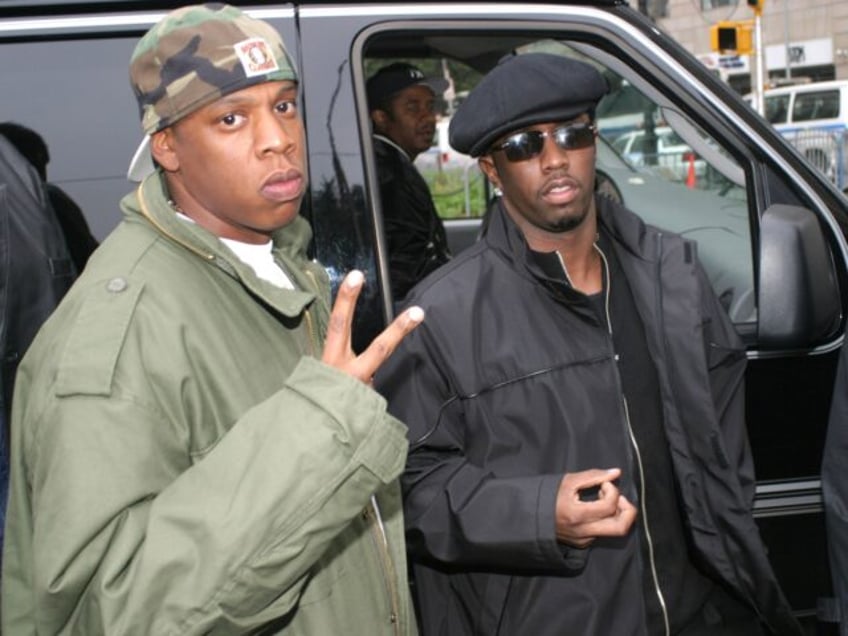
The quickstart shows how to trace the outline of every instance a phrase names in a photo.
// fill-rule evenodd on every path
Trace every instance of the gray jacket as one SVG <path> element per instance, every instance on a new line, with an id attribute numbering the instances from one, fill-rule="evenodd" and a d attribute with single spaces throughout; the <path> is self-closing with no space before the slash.
<path id="1" fill-rule="evenodd" d="M 273 633 L 301 636 L 340 634 L 407 636 L 416 634 L 407 585 L 398 477 L 408 449 L 404 426 L 386 413 L 384 399 L 360 381 L 320 362 L 329 310 L 329 282 L 323 269 L 304 254 L 312 231 L 300 217 L 274 235 L 274 257 L 295 283 L 296 290 L 281 289 L 261 279 L 209 231 L 176 217 L 159 174 L 153 174 L 123 201 L 124 220 L 95 253 L 84 272 L 32 344 L 19 373 L 13 416 L 12 476 L 3 569 L 2 610 L 3 634 L 159 635 Z"/>

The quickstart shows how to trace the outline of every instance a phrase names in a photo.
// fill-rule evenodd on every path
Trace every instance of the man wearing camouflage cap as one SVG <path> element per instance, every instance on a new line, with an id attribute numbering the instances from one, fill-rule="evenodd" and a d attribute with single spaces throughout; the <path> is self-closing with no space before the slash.
<path id="1" fill-rule="evenodd" d="M 407 422 L 412 443 L 403 481 L 408 542 L 423 635 L 552 636 L 753 636 L 768 628 L 778 635 L 800 633 L 770 567 L 751 512 L 755 482 L 744 422 L 744 347 L 709 284 L 692 242 L 650 226 L 619 204 L 595 193 L 596 105 L 608 90 L 604 78 L 591 64 L 546 52 L 510 56 L 483 78 L 453 115 L 449 139 L 456 150 L 475 156 L 490 182 L 502 192 L 481 240 L 407 297 L 427 310 L 428 321 L 403 341 L 375 383 L 389 398 L 390 411 Z"/>
<path id="2" fill-rule="evenodd" d="M 404 426 L 385 412 L 385 401 L 368 386 L 377 367 L 424 315 L 418 307 L 405 312 L 357 358 L 350 349 L 351 314 L 364 279 L 359 271 L 347 275 L 331 313 L 326 272 L 304 254 L 311 230 L 297 212 L 306 189 L 304 131 L 297 107 L 297 74 L 277 32 L 229 6 L 188 7 L 171 12 L 138 43 L 129 69 L 147 137 L 132 163 L 131 175 L 143 181 L 121 204 L 125 219 L 92 257 L 85 272 L 37 338 L 21 367 L 14 404 L 11 490 L 3 565 L 2 620 L 4 633 L 146 634 L 277 633 L 325 636 L 332 634 L 415 634 L 408 593 L 397 476 L 403 467 L 407 446 Z"/>

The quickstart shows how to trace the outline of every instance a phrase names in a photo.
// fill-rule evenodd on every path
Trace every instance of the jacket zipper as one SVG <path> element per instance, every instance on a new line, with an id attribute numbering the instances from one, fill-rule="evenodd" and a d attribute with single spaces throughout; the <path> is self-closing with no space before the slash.
<path id="1" fill-rule="evenodd" d="M 647 512 L 644 467 L 639 447 L 632 428 L 627 399 L 622 394 L 622 402 L 627 430 L 634 452 L 639 480 L 639 487 L 640 507 L 648 550 L 649 561 L 654 588 L 663 618 L 664 628 L 666 636 L 670 636 L 670 627 L 666 602 L 659 582 L 655 558 L 653 541 Z M 606 280 L 606 290 L 604 304 L 608 335 L 612 338 L 612 330 L 609 305 L 611 289 L 611 281 L 609 275 L 609 263 L 603 251 L 595 244 L 594 246 L 603 261 Z M 618 355 L 616 354 L 615 359 L 618 363 Z"/>
<path id="2" fill-rule="evenodd" d="M 648 520 L 645 496 L 645 482 L 643 464 L 638 445 L 632 430 L 629 414 L 628 404 L 626 398 L 623 398 L 623 403 L 628 432 L 635 453 L 639 475 L 640 505 L 646 537 L 647 544 L 652 577 L 656 594 L 662 612 L 666 636 L 670 636 L 670 630 L 667 606 L 659 583 L 655 560 L 653 541 Z"/>
<path id="3" fill-rule="evenodd" d="M 388 548 L 388 539 L 376 499 L 376 495 L 372 495 L 369 503 L 363 511 L 362 516 L 369 526 L 369 533 L 379 556 L 380 568 L 383 574 L 390 605 L 389 621 L 392 626 L 393 633 L 397 636 L 401 633 L 398 595 L 393 574 L 395 570 L 392 558 Z M 313 355 L 317 341 L 313 321 L 309 310 L 304 310 L 307 327 L 313 348 Z M 316 296 L 320 298 L 320 286 L 312 271 L 306 268 L 305 273 L 315 287 Z"/>
<path id="4" fill-rule="evenodd" d="M 380 559 L 380 565 L 389 599 L 390 609 L 389 620 L 392 626 L 393 633 L 397 636 L 401 633 L 398 595 L 393 574 L 395 570 L 391 556 L 388 549 L 388 540 L 379 510 L 375 495 L 372 495 L 369 504 L 363 511 L 362 516 L 368 522 L 371 537 Z"/>
<path id="5" fill-rule="evenodd" d="M 317 357 L 317 350 L 322 349 L 318 340 L 310 311 L 308 309 L 304 309 L 304 313 L 310 346 L 310 352 L 313 357 Z M 315 287 L 316 298 L 320 303 L 320 297 L 321 293 L 320 286 L 314 276 L 313 272 L 308 269 L 304 269 L 305 273 Z"/>

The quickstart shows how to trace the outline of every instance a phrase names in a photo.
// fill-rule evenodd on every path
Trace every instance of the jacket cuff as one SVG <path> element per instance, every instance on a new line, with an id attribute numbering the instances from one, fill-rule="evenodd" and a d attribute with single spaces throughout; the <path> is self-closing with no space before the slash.
<path id="1" fill-rule="evenodd" d="M 567 572 L 574 573 L 582 571 L 588 561 L 589 548 L 582 549 L 566 545 L 559 542 L 556 537 L 556 503 L 559 487 L 564 475 L 548 475 L 542 478 L 539 491 L 539 501 L 538 517 L 542 549 L 551 561 L 561 563 Z"/>

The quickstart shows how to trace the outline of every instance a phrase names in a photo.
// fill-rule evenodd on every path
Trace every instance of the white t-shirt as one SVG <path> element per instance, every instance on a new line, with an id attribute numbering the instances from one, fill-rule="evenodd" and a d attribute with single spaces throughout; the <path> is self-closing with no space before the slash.
<path id="1" fill-rule="evenodd" d="M 273 245 L 272 241 L 262 244 L 252 244 L 225 238 L 219 236 L 219 240 L 227 246 L 241 261 L 250 266 L 258 277 L 278 287 L 288 289 L 295 289 L 294 284 L 274 259 L 272 252 Z M 190 223 L 194 223 L 193 219 L 180 212 L 176 212 L 178 217 Z"/>
<path id="2" fill-rule="evenodd" d="M 219 237 L 222 242 L 241 260 L 252 268 L 258 277 L 271 283 L 276 286 L 281 288 L 294 289 L 294 285 L 286 274 L 273 258 L 272 249 L 273 245 L 271 240 L 264 244 L 251 244 L 225 238 Z"/>

